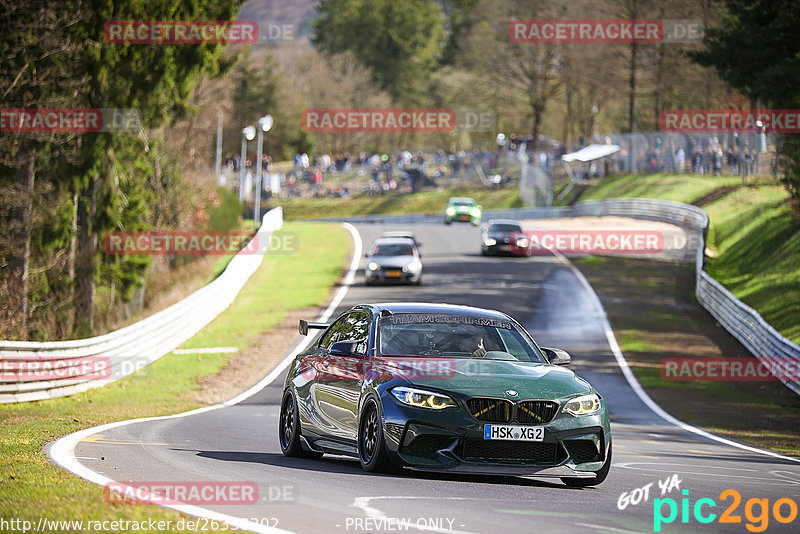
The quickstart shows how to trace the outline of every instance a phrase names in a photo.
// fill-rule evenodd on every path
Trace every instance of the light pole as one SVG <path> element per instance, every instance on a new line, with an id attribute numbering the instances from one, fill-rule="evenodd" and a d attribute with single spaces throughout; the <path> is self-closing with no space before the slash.
<path id="1" fill-rule="evenodd" d="M 263 140 L 263 133 L 270 130 L 274 121 L 272 115 L 266 115 L 258 120 L 258 131 L 257 148 L 256 167 L 255 184 L 256 188 L 255 192 L 254 213 L 254 228 L 258 229 L 260 221 L 260 202 L 261 198 L 262 166 Z"/>
<path id="2" fill-rule="evenodd" d="M 221 170 L 222 148 L 222 138 L 223 118 L 222 111 L 218 111 L 218 117 L 217 136 L 216 145 L 215 168 L 217 181 L 217 185 L 220 186 L 224 185 Z"/>
<path id="3" fill-rule="evenodd" d="M 247 140 L 253 140 L 255 136 L 255 128 L 252 126 L 247 126 L 242 131 L 242 140 L 240 164 L 239 195 L 240 202 L 244 203 L 245 194 L 244 187 L 246 168 L 246 162 Z"/>

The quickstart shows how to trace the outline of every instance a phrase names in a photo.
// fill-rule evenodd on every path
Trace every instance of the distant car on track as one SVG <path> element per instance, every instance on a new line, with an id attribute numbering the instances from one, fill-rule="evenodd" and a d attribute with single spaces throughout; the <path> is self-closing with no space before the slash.
<path id="1" fill-rule="evenodd" d="M 484 256 L 505 254 L 506 255 L 524 255 L 526 256 L 531 254 L 531 242 L 517 221 L 500 219 L 501 220 L 490 220 L 488 224 L 482 231 L 481 244 L 481 251 Z"/>
<path id="2" fill-rule="evenodd" d="M 420 285 L 422 280 L 422 267 L 421 257 L 415 241 L 407 237 L 398 237 L 394 238 L 380 238 L 375 241 L 366 257 L 367 263 L 364 272 L 366 285 L 370 285 L 378 283 L 402 283 Z"/>
<path id="3" fill-rule="evenodd" d="M 414 233 L 410 231 L 386 231 L 381 234 L 380 238 L 406 238 L 412 240 L 419 249 L 422 245 L 422 243 L 418 242 L 416 238 Z"/>
<path id="4" fill-rule="evenodd" d="M 560 478 L 568 486 L 585 487 L 602 483 L 610 470 L 612 448 L 608 411 L 604 400 L 590 384 L 562 366 L 572 361 L 566 351 L 539 347 L 522 326 L 506 314 L 492 310 L 442 304 L 392 303 L 354 305 L 330 324 L 300 321 L 300 332 L 307 336 L 311 328 L 324 330 L 307 350 L 298 355 L 290 365 L 282 396 L 278 437 L 283 455 L 319 457 L 326 453 L 356 457 L 366 471 L 390 471 L 405 467 L 421 470 Z"/>
<path id="5" fill-rule="evenodd" d="M 476 203 L 474 199 L 467 197 L 451 197 L 445 211 L 445 224 L 450 224 L 453 222 L 469 222 L 476 226 L 480 224 L 482 215 L 482 207 Z"/>

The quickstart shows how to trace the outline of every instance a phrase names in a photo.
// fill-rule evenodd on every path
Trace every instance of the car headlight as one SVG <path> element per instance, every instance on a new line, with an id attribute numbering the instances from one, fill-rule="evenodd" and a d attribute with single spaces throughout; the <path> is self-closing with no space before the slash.
<path id="1" fill-rule="evenodd" d="M 567 402 L 564 408 L 564 411 L 576 416 L 597 414 L 601 409 L 600 397 L 596 394 L 590 394 L 574 398 Z"/>
<path id="2" fill-rule="evenodd" d="M 484 245 L 487 246 L 493 246 L 496 244 L 496 240 L 492 238 L 488 238 L 484 239 Z"/>
<path id="3" fill-rule="evenodd" d="M 422 264 L 418 260 L 414 260 L 402 268 L 403 272 L 417 272 L 421 270 Z"/>
<path id="4" fill-rule="evenodd" d="M 369 262 L 368 266 L 367 266 L 369 270 L 374 271 L 379 270 L 381 266 L 374 262 Z"/>
<path id="5" fill-rule="evenodd" d="M 456 406 L 455 402 L 448 396 L 438 393 L 420 389 L 405 387 L 396 387 L 390 390 L 391 394 L 399 401 L 404 404 L 416 407 L 433 409 L 438 410 Z"/>
<path id="6" fill-rule="evenodd" d="M 523 248 L 528 246 L 528 239 L 523 237 L 519 238 L 517 238 L 516 243 L 516 245 Z"/>
<path id="7" fill-rule="evenodd" d="M 454 215 L 455 215 L 456 211 L 454 207 L 448 207 L 446 210 L 446 214 L 451 216 Z"/>

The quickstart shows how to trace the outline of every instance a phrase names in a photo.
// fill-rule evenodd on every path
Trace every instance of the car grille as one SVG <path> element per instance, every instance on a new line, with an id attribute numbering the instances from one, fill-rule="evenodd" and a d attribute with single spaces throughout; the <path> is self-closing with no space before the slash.
<path id="1" fill-rule="evenodd" d="M 510 401 L 492 398 L 471 398 L 466 403 L 470 414 L 477 420 L 487 422 L 511 422 L 515 405 Z M 522 424 L 546 424 L 553 420 L 558 412 L 559 406 L 557 402 L 542 400 L 533 400 L 519 402 L 516 407 L 515 421 Z"/>
<path id="2" fill-rule="evenodd" d="M 576 464 L 586 462 L 599 461 L 600 459 L 598 450 L 594 442 L 590 440 L 579 440 L 565 440 L 564 444 L 573 460 Z"/>
<path id="3" fill-rule="evenodd" d="M 499 461 L 532 464 L 556 464 L 563 460 L 565 456 L 563 449 L 556 443 L 530 442 L 524 442 L 497 440 L 465 440 L 463 448 L 463 456 L 465 460 L 480 461 Z"/>
<path id="4" fill-rule="evenodd" d="M 512 403 L 503 399 L 485 398 L 472 398 L 467 401 L 467 406 L 470 414 L 479 421 L 492 422 L 509 422 L 511 419 Z"/>
<path id="5" fill-rule="evenodd" d="M 526 424 L 545 424 L 550 422 L 557 414 L 559 407 L 558 403 L 551 401 L 523 401 L 517 405 L 516 419 L 519 423 Z"/>
<path id="6" fill-rule="evenodd" d="M 410 454 L 421 455 L 431 454 L 441 449 L 445 448 L 452 443 L 454 439 L 453 437 L 434 435 L 419 435 L 410 444 L 405 447 L 405 451 Z"/>

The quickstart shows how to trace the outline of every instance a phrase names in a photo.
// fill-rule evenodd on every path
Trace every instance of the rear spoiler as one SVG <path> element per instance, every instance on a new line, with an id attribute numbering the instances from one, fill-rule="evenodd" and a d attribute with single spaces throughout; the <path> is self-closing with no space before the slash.
<path id="1" fill-rule="evenodd" d="M 300 334 L 304 335 L 308 335 L 309 329 L 324 329 L 329 327 L 330 325 L 329 323 L 315 322 L 311 322 L 301 319 L 299 322 L 299 330 Z"/>

